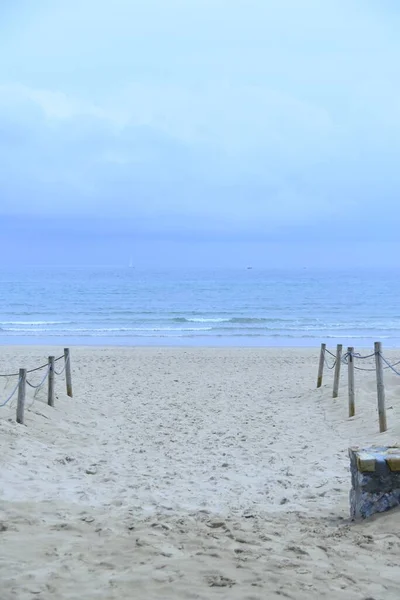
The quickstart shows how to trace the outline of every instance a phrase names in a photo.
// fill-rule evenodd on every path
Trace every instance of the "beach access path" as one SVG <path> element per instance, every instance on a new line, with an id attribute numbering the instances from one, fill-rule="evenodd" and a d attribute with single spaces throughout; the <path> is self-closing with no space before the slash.
<path id="1" fill-rule="evenodd" d="M 398 510 L 356 525 L 349 520 L 349 445 L 400 442 L 400 381 L 388 374 L 386 380 L 389 431 L 378 434 L 374 373 L 356 374 L 356 417 L 347 419 L 346 372 L 338 399 L 332 400 L 331 374 L 327 374 L 323 388 L 315 390 L 318 349 L 154 348 L 71 348 L 74 398 L 67 397 L 63 380 L 56 380 L 55 408 L 47 406 L 45 388 L 26 412 L 26 426 L 15 423 L 15 405 L 0 410 L 0 583 L 2 600 L 47 600 L 200 599 L 263 600 L 267 598 L 350 600 L 398 600 L 400 587 L 400 520 Z M 50 348 L 4 347 L 0 349 L 0 372 L 36 365 L 58 350 Z"/>

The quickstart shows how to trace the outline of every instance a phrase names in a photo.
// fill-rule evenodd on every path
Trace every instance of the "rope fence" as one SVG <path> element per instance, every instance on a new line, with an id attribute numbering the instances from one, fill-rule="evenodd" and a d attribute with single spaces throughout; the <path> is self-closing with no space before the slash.
<path id="1" fill-rule="evenodd" d="M 376 372 L 378 414 L 379 418 L 379 426 L 380 432 L 387 431 L 387 426 L 385 400 L 384 371 L 389 370 L 400 377 L 400 370 L 395 368 L 400 364 L 400 360 L 392 363 L 383 355 L 381 342 L 375 342 L 374 347 L 374 352 L 364 355 L 354 351 L 354 347 L 348 347 L 344 355 L 342 344 L 337 344 L 336 353 L 331 352 L 323 342 L 321 345 L 317 381 L 317 389 L 322 386 L 324 366 L 331 370 L 335 369 L 334 377 L 332 398 L 338 398 L 341 366 L 346 365 L 348 372 L 348 393 L 349 417 L 355 416 L 355 398 L 354 371 Z M 370 360 L 372 359 L 376 362 L 374 366 L 360 366 L 359 361 Z M 333 359 L 333 363 L 330 365 L 327 355 Z"/>
<path id="2" fill-rule="evenodd" d="M 50 371 L 50 367 L 48 367 L 43 378 L 40 383 L 36 385 L 32 384 L 29 380 L 26 380 L 26 384 L 30 387 L 36 390 L 38 390 L 42 387 L 46 380 L 48 376 Z"/>
<path id="3" fill-rule="evenodd" d="M 19 379 L 15 387 L 11 393 L 8 397 L 4 402 L 0 403 L 0 407 L 3 407 L 7 405 L 12 399 L 17 391 L 20 384 L 20 380 Z"/>
<path id="4" fill-rule="evenodd" d="M 18 373 L 12 373 L 0 374 L 0 378 L 5 378 L 8 380 L 14 378 L 18 378 L 17 382 L 12 391 L 6 399 L 0 403 L 0 408 L 4 407 L 9 404 L 18 392 L 17 400 L 16 421 L 21 424 L 24 424 L 24 416 L 26 400 L 26 390 L 27 386 L 34 390 L 33 400 L 29 406 L 32 406 L 38 393 L 43 387 L 47 380 L 48 388 L 47 401 L 48 405 L 54 407 L 55 385 L 55 376 L 60 376 L 65 373 L 66 390 L 69 397 L 73 397 L 72 386 L 71 361 L 69 348 L 64 348 L 64 354 L 58 357 L 49 356 L 48 362 L 44 364 L 29 370 L 21 368 Z M 33 383 L 32 381 L 28 380 L 27 375 L 38 372 L 45 369 L 45 373 L 38 384 Z M 64 359 L 64 364 L 62 369 L 58 371 L 55 368 L 55 364 Z"/>
<path id="5" fill-rule="evenodd" d="M 336 364 L 336 355 L 335 355 L 326 348 L 325 347 L 324 360 L 325 364 L 327 367 L 327 368 L 331 370 L 335 368 Z M 326 357 L 326 354 L 331 355 L 329 356 L 333 357 L 334 361 L 332 365 L 329 365 L 328 361 Z"/>
<path id="6" fill-rule="evenodd" d="M 28 370 L 27 369 L 27 374 L 29 374 L 40 370 L 44 368 L 48 367 L 48 363 L 47 363 L 38 367 Z M 17 377 L 19 376 L 19 373 L 7 373 L 5 374 L 0 374 L 0 378 L 4 378 Z M 65 358 L 64 354 L 54 360 L 57 362 Z"/>

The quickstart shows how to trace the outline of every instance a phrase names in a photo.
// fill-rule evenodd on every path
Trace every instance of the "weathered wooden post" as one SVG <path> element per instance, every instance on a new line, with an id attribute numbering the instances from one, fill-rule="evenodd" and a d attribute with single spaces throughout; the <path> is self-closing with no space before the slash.
<path id="1" fill-rule="evenodd" d="M 66 377 L 66 381 L 67 395 L 72 398 L 73 397 L 72 384 L 71 366 L 70 349 L 65 347 L 64 351 L 65 367 Z"/>
<path id="2" fill-rule="evenodd" d="M 27 372 L 26 369 L 20 369 L 19 372 L 18 398 L 17 402 L 16 421 L 20 424 L 24 424 L 24 414 L 26 391 L 26 376 Z"/>
<path id="3" fill-rule="evenodd" d="M 355 401 L 354 378 L 354 347 L 348 347 L 347 351 L 348 371 L 348 391 L 349 413 L 349 417 L 353 417 L 355 414 Z"/>
<path id="4" fill-rule="evenodd" d="M 332 396 L 333 398 L 337 398 L 338 396 L 339 385 L 342 355 L 342 344 L 337 344 L 336 359 L 334 375 L 333 393 Z"/>
<path id="5" fill-rule="evenodd" d="M 49 365 L 48 384 L 48 405 L 54 407 L 54 394 L 55 372 L 55 357 L 53 356 L 49 356 L 48 361 Z"/>
<path id="6" fill-rule="evenodd" d="M 322 386 L 323 374 L 325 358 L 326 343 L 321 343 L 320 355 L 319 362 L 318 372 L 317 381 L 317 388 L 319 388 Z"/>
<path id="7" fill-rule="evenodd" d="M 382 346 L 381 342 L 375 342 L 374 346 L 375 354 L 376 371 L 377 389 L 378 411 L 380 432 L 383 432 L 387 430 L 386 410 L 385 405 L 385 390 L 383 376 Z"/>

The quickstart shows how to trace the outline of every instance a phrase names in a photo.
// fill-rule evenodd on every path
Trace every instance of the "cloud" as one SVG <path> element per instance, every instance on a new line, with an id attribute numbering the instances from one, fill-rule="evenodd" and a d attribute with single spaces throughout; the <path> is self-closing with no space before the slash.
<path id="1" fill-rule="evenodd" d="M 257 170 L 256 164 L 244 153 L 234 154 L 210 143 L 195 143 L 181 135 L 172 126 L 168 132 L 156 123 L 141 125 L 142 118 L 117 129 L 112 119 L 99 109 L 90 111 L 73 99 L 42 90 L 31 90 L 21 86 L 7 87 L 0 88 L 0 101 L 11 110 L 17 104 L 25 115 L 31 115 L 30 128 L 22 127 L 23 135 L 15 136 L 14 143 L 10 144 L 16 124 L 9 125 L 8 118 L 1 123 L 3 134 L 3 158 L 10 168 L 3 173 L 7 179 L 13 166 L 27 175 L 22 180 L 34 190 L 40 185 L 44 186 L 44 195 L 31 207 L 38 211 L 42 202 L 46 210 L 51 209 L 46 198 L 46 186 L 51 183 L 76 188 L 76 193 L 85 195 L 91 189 L 94 203 L 99 211 L 114 195 L 113 204 L 114 211 L 119 204 L 129 210 L 129 198 L 135 195 L 160 209 L 166 201 L 171 208 L 178 202 L 185 206 L 191 197 L 198 206 L 203 201 L 209 207 L 209 200 L 201 194 L 214 195 L 218 192 L 229 202 L 231 212 L 235 212 L 235 207 L 253 187 L 255 194 L 250 202 L 257 203 L 260 185 L 251 184 L 251 170 Z M 278 180 L 274 181 L 270 173 L 269 191 L 280 185 Z M 236 169 L 236 177 L 232 178 L 232 168 Z M 222 201 L 222 212 L 226 212 L 226 205 Z M 26 202 L 22 202 L 21 209 L 26 210 Z M 80 212 L 79 199 L 75 210 Z M 9 205 L 15 207 L 13 197 Z M 191 212 L 199 212 L 194 205 Z M 70 206 L 76 206 L 72 197 Z M 239 141 L 240 131 L 235 130 Z"/>
<path id="2" fill-rule="evenodd" d="M 3 105 L 15 104 L 19 105 L 31 102 L 39 107 L 44 114 L 44 116 L 50 119 L 69 119 L 78 116 L 94 116 L 101 119 L 105 116 L 103 111 L 94 106 L 89 105 L 71 98 L 62 92 L 43 89 L 36 89 L 20 84 L 9 84 L 7 85 L 0 85 L 0 98 Z"/>
<path id="3" fill-rule="evenodd" d="M 105 219 L 111 230 L 130 231 L 136 235 L 250 238 L 319 240 L 330 232 L 352 231 L 359 239 L 376 235 L 376 226 L 389 226 L 395 215 L 400 178 L 396 164 L 400 135 L 400 110 L 396 102 L 400 89 L 394 74 L 400 53 L 395 24 L 399 22 L 399 11 L 386 2 L 379 7 L 360 1 L 294 2 L 203 0 L 135 3 L 118 0 L 111 6 L 89 0 L 79 4 L 79 20 L 76 16 L 77 1 L 51 3 L 40 1 L 17 12 L 8 11 L 3 39 L 3 53 L 10 57 L 8 72 L 0 72 L 0 215 L 69 218 L 71 228 L 80 221 L 90 231 L 90 219 Z"/>

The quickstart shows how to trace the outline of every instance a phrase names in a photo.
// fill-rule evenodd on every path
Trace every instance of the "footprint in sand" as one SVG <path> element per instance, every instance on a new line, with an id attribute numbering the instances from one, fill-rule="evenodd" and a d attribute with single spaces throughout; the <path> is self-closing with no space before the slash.
<path id="1" fill-rule="evenodd" d="M 209 587 L 231 587 L 237 583 L 233 580 L 227 577 L 225 577 L 221 575 L 212 575 L 207 577 L 206 576 L 206 581 Z"/>

